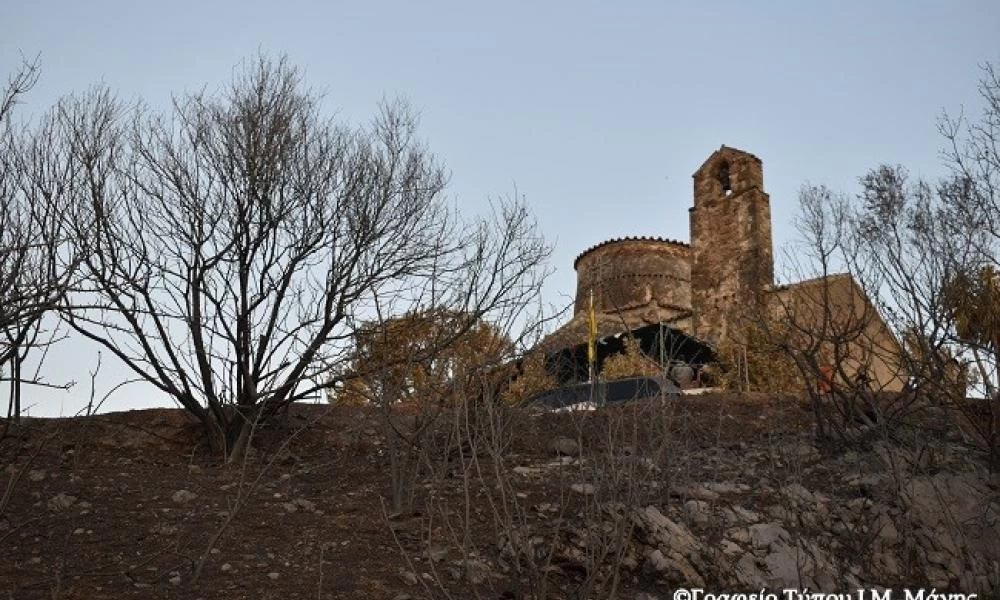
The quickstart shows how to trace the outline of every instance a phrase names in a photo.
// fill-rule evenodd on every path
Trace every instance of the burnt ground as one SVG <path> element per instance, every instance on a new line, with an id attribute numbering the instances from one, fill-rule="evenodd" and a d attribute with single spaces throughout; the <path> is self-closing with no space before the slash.
<path id="1" fill-rule="evenodd" d="M 476 445 L 448 446 L 436 430 L 428 465 L 440 465 L 436 473 L 420 469 L 416 460 L 405 469 L 416 478 L 405 512 L 393 514 L 390 505 L 389 457 L 380 414 L 368 407 L 295 406 L 285 424 L 262 429 L 255 439 L 255 449 L 243 465 L 226 465 L 204 446 L 199 428 L 182 410 L 157 409 L 66 419 L 25 419 L 0 442 L 4 497 L 0 509 L 0 588 L 3 598 L 391 598 L 446 597 L 438 583 L 454 597 L 516 598 L 520 588 L 498 567 L 484 579 L 455 572 L 456 549 L 469 548 L 495 567 L 502 536 L 490 498 L 490 456 L 483 456 L 463 473 L 488 473 L 469 486 L 454 458 L 476 456 Z M 527 468 L 553 460 L 552 440 L 563 435 L 603 452 L 632 455 L 670 440 L 669 452 L 653 456 L 672 484 L 700 480 L 742 482 L 755 489 L 762 471 L 741 467 L 740 458 L 750 448 L 807 435 L 812 425 L 808 405 L 796 399 L 731 394 L 680 397 L 652 411 L 644 403 L 583 414 L 531 414 L 515 411 L 506 420 L 505 466 Z M 550 504 L 565 503 L 571 513 L 577 496 L 567 492 L 567 483 L 583 480 L 577 475 L 516 478 L 516 501 L 543 514 Z M 552 576 L 554 597 L 571 597 L 580 569 L 556 565 Z M 645 583 L 640 575 L 622 577 L 619 597 L 631 598 Z M 794 466 L 771 458 L 766 477 L 775 478 Z M 648 501 L 670 502 L 667 487 L 652 485 Z M 470 525 L 457 530 L 449 519 L 457 514 Z M 204 564 L 197 582 L 194 576 L 200 561 Z M 621 442 L 610 448 L 609 435 Z M 453 457 L 450 464 L 435 451 Z"/>

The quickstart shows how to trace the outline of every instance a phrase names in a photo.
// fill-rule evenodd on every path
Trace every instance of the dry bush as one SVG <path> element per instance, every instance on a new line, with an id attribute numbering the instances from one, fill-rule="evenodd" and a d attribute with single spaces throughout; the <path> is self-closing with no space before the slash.
<path id="1" fill-rule="evenodd" d="M 428 548 L 447 549 L 447 559 L 421 562 L 421 569 L 429 570 L 434 580 L 427 590 L 429 596 L 489 598 L 508 597 L 542 600 L 552 598 L 620 598 L 625 575 L 644 560 L 636 552 L 636 508 L 668 500 L 668 491 L 686 452 L 686 437 L 678 434 L 677 406 L 673 398 L 644 399 L 624 406 L 588 411 L 538 415 L 505 402 L 464 403 L 454 424 L 459 436 L 470 443 L 455 447 L 449 464 L 456 477 L 430 481 L 421 544 L 396 538 L 410 564 L 428 554 Z M 570 437 L 579 449 L 569 456 L 556 457 L 548 447 L 525 449 L 526 439 L 544 444 L 558 435 Z M 482 539 L 497 540 L 496 544 L 481 544 Z M 479 390 L 467 396 L 480 396 L 488 391 Z"/>
<path id="2" fill-rule="evenodd" d="M 82 256 L 81 281 L 63 315 L 74 331 L 96 342 L 198 419 L 213 448 L 235 462 L 245 453 L 252 424 L 281 415 L 293 401 L 313 401 L 345 380 L 358 328 L 424 307 L 440 307 L 478 320 L 516 319 L 519 310 L 539 297 L 549 250 L 522 198 L 499 198 L 485 215 L 469 218 L 445 200 L 446 170 L 418 137 L 416 117 L 404 102 L 386 103 L 368 125 L 343 124 L 328 116 L 318 95 L 305 86 L 301 71 L 284 60 L 259 56 L 236 71 L 233 82 L 220 93 L 199 92 L 178 97 L 165 115 L 144 104 L 128 108 L 104 88 L 60 104 L 60 132 L 67 137 L 73 158 L 66 184 L 72 197 L 81 200 L 72 235 Z"/>
<path id="3" fill-rule="evenodd" d="M 511 405 L 516 405 L 530 398 L 536 394 L 557 387 L 558 381 L 548 370 L 546 366 L 546 357 L 544 351 L 537 349 L 528 353 L 522 358 L 519 373 L 515 375 L 501 395 L 502 402 Z"/>
<path id="4" fill-rule="evenodd" d="M 330 400 L 348 404 L 413 402 L 419 404 L 435 404 L 462 400 L 458 392 L 469 388 L 469 379 L 481 377 L 486 371 L 500 379 L 504 373 L 499 368 L 512 351 L 512 343 L 497 327 L 473 316 L 440 308 L 412 311 L 400 316 L 369 323 L 359 329 L 349 365 L 341 377 L 347 381 Z"/>
<path id="5" fill-rule="evenodd" d="M 787 350 L 789 332 L 788 328 L 769 316 L 763 316 L 767 323 L 745 321 L 719 345 L 718 353 L 721 363 L 726 366 L 720 378 L 721 387 L 731 391 L 786 393 L 796 393 L 804 390 L 805 384 L 801 373 Z"/>
<path id="6" fill-rule="evenodd" d="M 663 368 L 655 361 L 646 356 L 638 347 L 636 340 L 626 336 L 623 340 L 623 351 L 619 354 L 614 355 L 605 359 L 601 371 L 602 377 L 607 380 L 629 377 L 646 376 L 659 376 L 663 374 Z"/>
<path id="7" fill-rule="evenodd" d="M 18 422 L 21 413 L 22 387 L 26 385 L 66 389 L 72 385 L 46 381 L 42 368 L 49 346 L 63 337 L 54 314 L 74 284 L 78 257 L 70 250 L 68 223 L 74 219 L 72 185 L 71 152 L 59 130 L 57 108 L 46 114 L 32 127 L 14 125 L 13 109 L 35 85 L 39 76 L 38 59 L 22 64 L 0 88 L 0 385 L 8 390 L 6 417 L 0 437 L 5 435 L 12 424 Z"/>
<path id="8" fill-rule="evenodd" d="M 400 513 L 410 509 L 415 496 L 415 484 L 421 477 L 434 473 L 443 476 L 448 470 L 435 464 L 442 456 L 446 459 L 458 444 L 468 443 L 459 435 L 448 435 L 442 441 L 437 434 L 442 420 L 454 422 L 461 405 L 478 403 L 467 395 L 468 391 L 483 387 L 494 389 L 504 380 L 510 368 L 503 362 L 512 352 L 514 343 L 495 326 L 471 315 L 442 308 L 409 311 L 400 316 L 369 323 L 359 330 L 347 372 L 339 375 L 346 381 L 331 400 L 351 404 L 371 404 L 379 408 L 388 455 L 392 512 Z"/>

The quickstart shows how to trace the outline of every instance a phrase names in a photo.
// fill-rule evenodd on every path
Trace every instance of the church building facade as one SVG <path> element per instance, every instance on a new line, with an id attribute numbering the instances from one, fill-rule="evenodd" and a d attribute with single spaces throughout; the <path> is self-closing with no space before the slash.
<path id="1" fill-rule="evenodd" d="M 630 237 L 606 240 L 580 253 L 573 264 L 578 276 L 573 318 L 542 342 L 548 350 L 574 346 L 586 340 L 591 296 L 594 303 L 599 336 L 615 335 L 656 325 L 671 328 L 716 349 L 738 328 L 740 315 L 759 313 L 778 302 L 794 301 L 807 305 L 813 301 L 816 280 L 775 287 L 771 224 L 770 199 L 764 188 L 762 160 L 750 153 L 724 145 L 709 156 L 693 175 L 693 205 L 689 208 L 690 243 L 658 237 Z M 849 275 L 822 278 L 823 285 L 864 309 L 871 309 L 870 303 Z M 901 387 L 903 380 L 892 365 L 878 365 L 877 376 L 892 382 L 891 387 Z M 895 344 L 895 337 L 879 316 L 873 328 L 889 348 Z M 854 304 L 842 310 L 856 311 Z"/>

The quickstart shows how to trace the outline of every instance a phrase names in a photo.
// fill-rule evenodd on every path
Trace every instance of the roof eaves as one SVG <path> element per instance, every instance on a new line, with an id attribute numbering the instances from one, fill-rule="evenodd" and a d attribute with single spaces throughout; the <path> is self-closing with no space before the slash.
<path id="1" fill-rule="evenodd" d="M 623 242 L 640 241 L 660 243 L 686 248 L 691 248 L 689 243 L 669 238 L 657 236 L 624 236 L 603 241 L 588 248 L 579 254 L 575 259 L 573 265 L 575 270 L 578 263 L 584 256 L 600 248 L 617 243 Z"/>

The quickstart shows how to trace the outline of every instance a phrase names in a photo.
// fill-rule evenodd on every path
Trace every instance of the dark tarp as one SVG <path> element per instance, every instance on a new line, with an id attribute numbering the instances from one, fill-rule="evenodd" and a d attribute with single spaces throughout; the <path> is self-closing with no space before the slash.
<path id="1" fill-rule="evenodd" d="M 612 356 L 624 353 L 624 342 L 627 337 L 633 337 L 644 354 L 664 367 L 665 373 L 669 366 L 680 364 L 690 365 L 696 372 L 703 365 L 717 361 L 716 354 L 710 346 L 694 337 L 662 323 L 649 325 L 614 335 L 609 335 L 599 338 L 597 345 L 596 367 L 599 374 L 605 360 Z M 587 343 L 582 343 L 549 353 L 546 357 L 546 370 L 557 378 L 561 385 L 588 380 Z"/>

